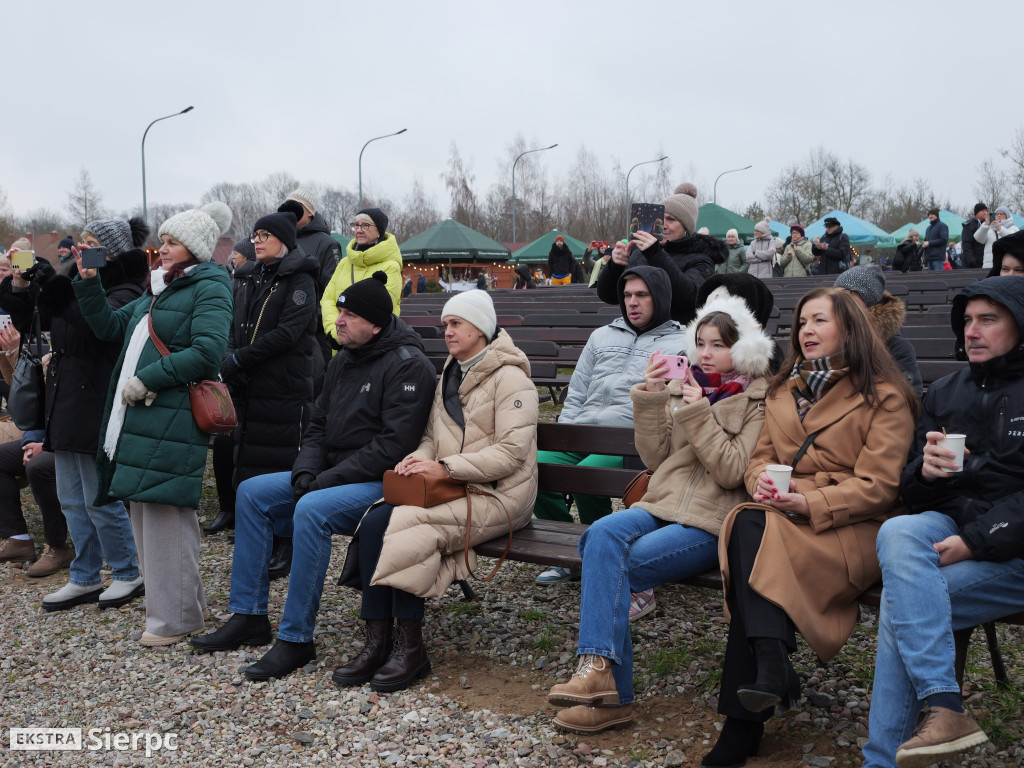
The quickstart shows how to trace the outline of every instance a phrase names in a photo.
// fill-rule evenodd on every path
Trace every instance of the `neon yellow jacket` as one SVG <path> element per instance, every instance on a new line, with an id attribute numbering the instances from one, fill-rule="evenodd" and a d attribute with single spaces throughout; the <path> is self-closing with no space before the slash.
<path id="1" fill-rule="evenodd" d="M 383 271 L 387 276 L 387 288 L 391 296 L 394 307 L 393 312 L 395 316 L 399 316 L 402 284 L 402 256 L 394 235 L 387 233 L 383 239 L 365 251 L 355 251 L 356 242 L 353 238 L 346 247 L 345 256 L 341 259 L 320 301 L 324 331 L 337 342 L 337 335 L 335 321 L 338 315 L 337 300 L 343 291 L 355 282 L 371 277 L 374 272 Z"/>

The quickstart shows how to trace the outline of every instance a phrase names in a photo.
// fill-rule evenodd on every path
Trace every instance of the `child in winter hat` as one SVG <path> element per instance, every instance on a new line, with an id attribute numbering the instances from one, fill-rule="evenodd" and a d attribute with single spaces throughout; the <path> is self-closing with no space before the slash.
<path id="1" fill-rule="evenodd" d="M 219 239 L 230 227 L 233 214 L 226 204 L 220 201 L 214 201 L 197 209 L 191 209 L 175 215 L 162 224 L 158 231 L 158 236 L 169 235 L 179 241 L 199 262 L 204 263 L 211 260 Z"/>

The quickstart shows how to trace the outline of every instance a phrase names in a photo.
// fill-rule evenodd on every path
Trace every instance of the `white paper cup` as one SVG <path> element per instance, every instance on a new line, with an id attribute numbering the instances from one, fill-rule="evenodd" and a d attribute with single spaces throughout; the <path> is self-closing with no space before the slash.
<path id="1" fill-rule="evenodd" d="M 966 435 L 962 434 L 946 434 L 943 439 L 940 439 L 937 444 L 941 448 L 954 452 L 957 456 L 954 460 L 960 469 L 952 470 L 946 468 L 946 472 L 963 472 L 964 454 Z"/>
<path id="2" fill-rule="evenodd" d="M 792 466 L 775 464 L 767 466 L 765 471 L 774 484 L 778 493 L 789 493 L 792 470 Z"/>

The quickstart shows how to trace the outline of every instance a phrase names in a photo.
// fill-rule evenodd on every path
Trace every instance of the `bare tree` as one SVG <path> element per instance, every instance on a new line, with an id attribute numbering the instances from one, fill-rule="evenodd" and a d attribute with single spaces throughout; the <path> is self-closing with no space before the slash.
<path id="1" fill-rule="evenodd" d="M 400 243 L 440 222 L 442 218 L 441 212 L 432 196 L 428 195 L 419 179 L 415 179 L 412 188 L 403 203 L 390 214 L 389 229 Z"/>
<path id="2" fill-rule="evenodd" d="M 16 239 L 17 231 L 16 222 L 12 208 L 10 206 L 6 192 L 0 186 L 0 245 L 6 244 Z"/>
<path id="3" fill-rule="evenodd" d="M 318 210 L 322 215 L 328 227 L 333 231 L 348 234 L 348 227 L 359 207 L 358 193 L 345 189 L 329 186 L 325 186 L 319 189 L 319 199 Z"/>
<path id="4" fill-rule="evenodd" d="M 96 189 L 87 170 L 83 166 L 80 170 L 73 190 L 68 193 L 66 208 L 70 217 L 70 225 L 80 231 L 87 224 L 105 216 L 105 212 L 102 206 L 102 197 L 98 189 Z"/>
<path id="5" fill-rule="evenodd" d="M 870 173 L 864 166 L 849 158 L 844 162 L 828 153 L 825 168 L 826 194 L 831 207 L 859 217 L 864 216 L 872 195 Z"/>
<path id="6" fill-rule="evenodd" d="M 17 233 L 31 232 L 36 233 L 48 233 L 55 230 L 63 231 L 69 228 L 60 212 L 44 208 L 40 208 L 32 211 L 18 221 Z"/>
<path id="7" fill-rule="evenodd" d="M 972 187 L 972 191 L 976 198 L 988 205 L 993 212 L 997 207 L 1011 201 L 1012 173 L 998 167 L 991 158 L 987 158 L 977 167 L 978 179 Z"/>
<path id="8" fill-rule="evenodd" d="M 1010 189 L 1010 201 L 1015 211 L 1024 211 L 1024 126 L 1020 126 L 1015 133 L 1013 141 L 1009 149 L 1001 151 L 1001 155 L 1009 161 L 1010 166 L 1007 172 Z"/>
<path id="9" fill-rule="evenodd" d="M 936 205 L 934 191 L 924 179 L 916 178 L 910 183 L 895 184 L 891 177 L 887 176 L 879 187 L 874 190 L 871 203 L 868 207 L 867 218 L 885 231 L 892 232 L 909 223 L 917 223 L 924 219 L 928 210 Z"/>
<path id="10" fill-rule="evenodd" d="M 441 177 L 450 195 L 450 217 L 458 222 L 475 229 L 479 228 L 481 214 L 479 204 L 473 188 L 475 177 L 471 169 L 471 163 L 464 162 L 454 141 L 451 145 L 447 170 Z"/>
<path id="11" fill-rule="evenodd" d="M 298 180 L 289 173 L 280 171 L 270 174 L 258 187 L 264 192 L 266 212 L 274 212 L 284 199 L 300 185 Z"/>

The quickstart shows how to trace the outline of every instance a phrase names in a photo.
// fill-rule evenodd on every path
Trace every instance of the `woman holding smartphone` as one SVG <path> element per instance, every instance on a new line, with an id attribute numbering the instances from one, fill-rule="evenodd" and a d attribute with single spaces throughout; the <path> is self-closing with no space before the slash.
<path id="1" fill-rule="evenodd" d="M 919 405 L 916 394 L 892 358 L 857 300 L 841 289 L 821 287 L 806 294 L 797 305 L 786 362 L 769 383 L 764 427 L 743 478 L 754 503 L 743 503 L 732 510 L 723 525 L 718 546 L 730 623 L 718 709 L 727 718 L 717 743 L 701 764 L 709 768 L 743 765 L 758 749 L 766 722 L 778 706 L 783 712 L 800 697 L 800 681 L 787 656 L 795 650 L 797 629 L 824 662 L 834 657 L 849 636 L 857 617 L 857 596 L 882 578 L 875 551 L 875 534 L 897 501 L 899 479 L 910 446 Z M 792 465 L 792 477 L 787 487 L 776 487 L 766 470 L 769 465 Z"/>
<path id="2" fill-rule="evenodd" d="M 578 733 L 592 733 L 630 723 L 634 692 L 629 616 L 631 595 L 667 582 L 687 578 L 716 566 L 719 528 L 730 508 L 747 498 L 741 482 L 764 421 L 765 378 L 774 346 L 741 297 L 716 294 L 686 329 L 688 358 L 694 362 L 681 379 L 666 380 L 670 365 L 655 352 L 645 373 L 645 382 L 632 388 L 636 446 L 646 466 L 655 470 L 642 500 L 630 508 L 596 520 L 580 538 L 579 548 L 583 561 L 578 655 L 580 664 L 571 680 L 550 689 L 549 703 L 567 707 L 555 716 L 555 727 Z"/>

